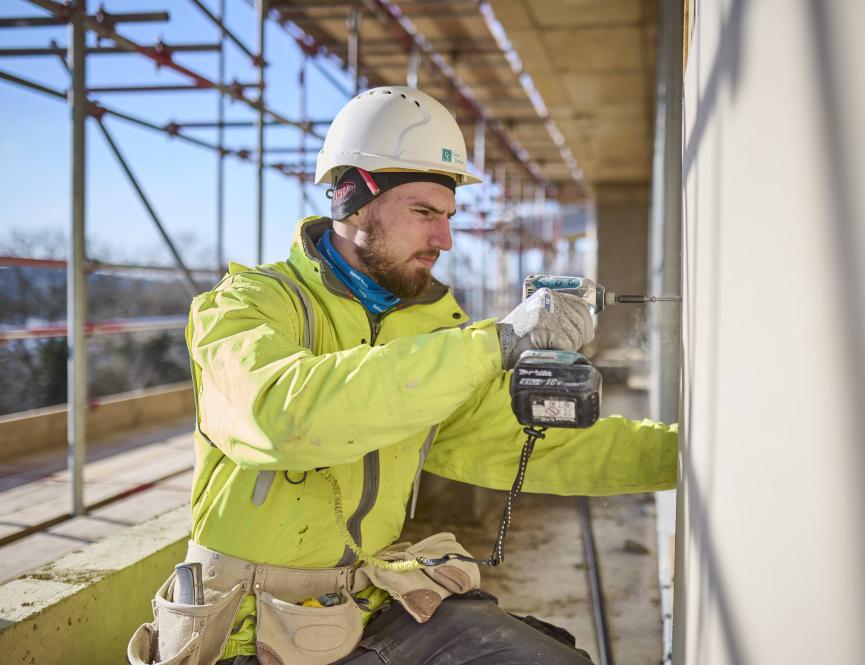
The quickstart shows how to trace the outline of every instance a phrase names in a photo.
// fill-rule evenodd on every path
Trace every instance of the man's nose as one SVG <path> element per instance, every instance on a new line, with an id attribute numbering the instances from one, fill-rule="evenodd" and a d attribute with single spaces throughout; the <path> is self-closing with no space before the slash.
<path id="1" fill-rule="evenodd" d="M 449 251 L 452 247 L 452 238 L 449 218 L 443 214 L 437 217 L 430 241 L 430 245 L 435 249 L 441 251 Z"/>

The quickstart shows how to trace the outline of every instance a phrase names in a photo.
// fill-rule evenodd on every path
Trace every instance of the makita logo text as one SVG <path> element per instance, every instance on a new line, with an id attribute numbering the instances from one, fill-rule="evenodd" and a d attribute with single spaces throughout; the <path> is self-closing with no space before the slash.
<path id="1" fill-rule="evenodd" d="M 538 369 L 526 369 L 520 368 L 518 372 L 519 376 L 530 376 L 549 377 L 553 376 L 552 371 L 548 370 Z"/>

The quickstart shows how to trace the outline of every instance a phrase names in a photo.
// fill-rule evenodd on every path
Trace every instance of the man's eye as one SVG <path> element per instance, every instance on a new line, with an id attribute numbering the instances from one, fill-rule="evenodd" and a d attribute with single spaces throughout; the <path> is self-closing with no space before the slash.
<path id="1" fill-rule="evenodd" d="M 415 212 L 423 216 L 428 217 L 430 213 L 430 211 L 429 210 L 421 209 L 415 209 Z"/>

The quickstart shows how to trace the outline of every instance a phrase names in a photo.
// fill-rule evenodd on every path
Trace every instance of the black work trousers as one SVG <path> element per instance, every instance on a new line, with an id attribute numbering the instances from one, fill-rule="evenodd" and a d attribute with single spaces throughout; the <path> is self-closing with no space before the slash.
<path id="1" fill-rule="evenodd" d="M 370 622 L 358 647 L 353 653 L 338 661 L 335 665 L 551 665 L 592 665 L 589 654 L 574 647 L 574 638 L 565 630 L 540 621 L 532 617 L 519 618 L 499 608 L 494 597 L 478 590 L 464 595 L 451 596 L 442 603 L 427 623 L 419 624 L 395 602 Z M 240 657 L 230 661 L 222 661 L 218 665 L 259 665 L 255 657 Z"/>

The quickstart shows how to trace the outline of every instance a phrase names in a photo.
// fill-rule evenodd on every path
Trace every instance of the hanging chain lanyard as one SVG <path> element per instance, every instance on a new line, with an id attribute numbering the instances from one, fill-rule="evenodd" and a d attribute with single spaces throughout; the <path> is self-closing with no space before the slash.
<path id="1" fill-rule="evenodd" d="M 545 438 L 546 427 L 526 427 L 522 430 L 527 436 L 521 452 L 517 474 L 507 497 L 501 516 L 498 534 L 491 553 L 489 559 L 485 560 L 477 559 L 456 553 L 448 554 L 440 558 L 432 559 L 418 558 L 422 565 L 427 566 L 441 565 L 449 560 L 456 559 L 491 567 L 496 567 L 504 561 L 504 541 L 510 527 L 513 507 L 522 488 L 529 459 L 538 440 Z"/>
<path id="2" fill-rule="evenodd" d="M 419 556 L 409 561 L 386 561 L 362 550 L 356 543 L 346 527 L 343 515 L 340 489 L 335 477 L 326 469 L 319 469 L 331 485 L 333 490 L 337 523 L 346 545 L 352 550 L 359 559 L 379 568 L 401 572 L 445 564 L 454 559 L 491 567 L 496 567 L 504 561 L 504 543 L 511 521 L 513 507 L 522 488 L 528 462 L 537 441 L 544 438 L 546 427 L 525 427 L 523 431 L 527 436 L 521 452 L 517 474 L 508 495 L 502 513 L 497 536 L 489 559 L 482 560 L 454 552 L 437 558 L 430 558 Z"/>

